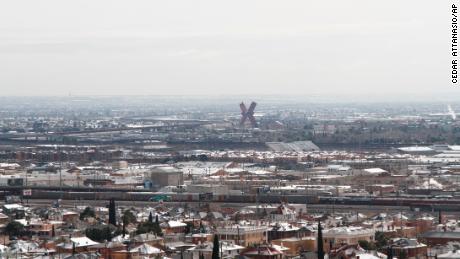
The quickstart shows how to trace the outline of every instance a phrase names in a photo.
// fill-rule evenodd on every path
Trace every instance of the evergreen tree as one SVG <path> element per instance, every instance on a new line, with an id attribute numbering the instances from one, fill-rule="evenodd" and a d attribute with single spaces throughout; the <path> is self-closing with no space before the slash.
<path id="1" fill-rule="evenodd" d="M 116 200 L 112 199 L 112 211 L 113 225 L 115 226 L 117 225 L 116 220 L 116 208 L 115 201 Z"/>
<path id="2" fill-rule="evenodd" d="M 217 235 L 214 235 L 213 246 L 212 255 L 212 259 L 220 259 L 219 252 L 219 239 Z"/>
<path id="3" fill-rule="evenodd" d="M 321 223 L 322 222 L 318 221 L 318 227 L 317 244 L 317 258 L 320 259 L 324 259 L 324 254 L 323 243 L 322 228 Z"/>
<path id="4" fill-rule="evenodd" d="M 201 219 L 200 222 L 199 229 L 200 233 L 205 233 L 206 231 L 203 225 Z"/>
<path id="5" fill-rule="evenodd" d="M 186 235 L 192 232 L 193 232 L 193 225 L 191 224 L 186 224 L 185 229 L 184 227 L 184 232 Z"/>
<path id="6" fill-rule="evenodd" d="M 112 198 L 109 203 L 109 224 L 113 224 L 111 225 L 116 226 L 116 207 L 114 199 Z"/>
<path id="7" fill-rule="evenodd" d="M 161 236 L 163 235 L 161 227 L 159 221 L 158 215 L 157 214 L 155 219 L 154 226 L 154 231 L 156 235 Z"/>
<path id="8" fill-rule="evenodd" d="M 156 218 L 154 222 L 152 222 L 148 221 L 139 223 L 137 229 L 136 233 L 138 234 L 149 233 L 153 232 L 154 233 L 158 236 L 163 236 L 162 230 L 159 221 L 158 216 L 156 216 Z"/>
<path id="9" fill-rule="evenodd" d="M 149 214 L 148 221 L 151 223 L 153 223 L 153 216 L 151 210 Z"/>
<path id="10" fill-rule="evenodd" d="M 106 238 L 107 242 L 110 242 L 112 238 L 111 231 L 110 227 L 108 225 L 106 228 Z"/>
<path id="11" fill-rule="evenodd" d="M 122 236 L 124 238 L 126 234 L 126 232 L 127 218 L 125 216 L 123 217 L 123 221 Z"/>
<path id="12" fill-rule="evenodd" d="M 117 225 L 116 216 L 116 208 L 115 201 L 116 200 L 112 199 L 112 211 L 113 225 L 115 226 Z"/>
<path id="13" fill-rule="evenodd" d="M 72 255 L 75 255 L 76 253 L 76 246 L 75 242 L 72 242 Z"/>
<path id="14" fill-rule="evenodd" d="M 108 214 L 109 218 L 108 220 L 108 224 L 111 224 L 112 218 L 112 199 L 109 200 L 108 210 L 109 208 Z"/>
<path id="15" fill-rule="evenodd" d="M 24 225 L 16 221 L 12 221 L 6 225 L 4 232 L 10 236 L 10 237 L 17 236 L 15 237 L 22 235 L 24 232 Z"/>
<path id="16" fill-rule="evenodd" d="M 108 225 L 104 226 L 100 226 L 88 227 L 85 231 L 86 236 L 90 239 L 98 242 L 102 242 L 106 240 L 111 240 L 113 228 L 115 227 Z"/>
<path id="17" fill-rule="evenodd" d="M 127 224 L 134 223 L 138 222 L 136 217 L 131 210 L 125 210 L 123 213 L 123 220 L 126 220 Z"/>
<path id="18" fill-rule="evenodd" d="M 264 218 L 268 216 L 268 212 L 267 212 L 266 208 L 264 208 L 261 214 L 261 217 Z"/>
<path id="19" fill-rule="evenodd" d="M 94 219 L 95 215 L 95 211 L 92 208 L 88 207 L 87 206 L 81 214 L 80 212 L 80 220 L 83 220 L 89 217 L 93 217 Z"/>
<path id="20" fill-rule="evenodd" d="M 387 251 L 387 259 L 393 259 L 393 251 L 391 247 L 392 246 L 388 246 Z"/>
<path id="21" fill-rule="evenodd" d="M 378 230 L 375 234 L 375 238 L 374 238 L 377 250 L 378 249 L 384 249 L 388 244 L 388 239 L 383 232 L 379 231 Z"/>

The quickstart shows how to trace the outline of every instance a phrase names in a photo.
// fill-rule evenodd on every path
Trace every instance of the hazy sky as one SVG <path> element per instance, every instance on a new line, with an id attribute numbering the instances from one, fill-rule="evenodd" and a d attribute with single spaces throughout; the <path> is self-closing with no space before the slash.
<path id="1" fill-rule="evenodd" d="M 167 94 L 290 94 L 296 95 L 317 94 L 362 94 L 375 95 L 401 93 L 430 93 L 453 90 L 450 80 L 450 23 L 452 1 L 442 0 L 333 0 L 325 1 L 301 0 L 297 1 L 247 0 L 218 1 L 214 0 L 121 1 L 117 0 L 37 1 L 4 0 L 0 2 L 0 95 L 72 95 Z"/>

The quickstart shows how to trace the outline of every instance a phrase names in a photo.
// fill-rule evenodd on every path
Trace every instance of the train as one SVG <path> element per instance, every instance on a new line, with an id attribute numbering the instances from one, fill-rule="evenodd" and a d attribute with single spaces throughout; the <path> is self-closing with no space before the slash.
<path id="1" fill-rule="evenodd" d="M 20 187 L 24 186 L 25 180 L 24 178 L 11 175 L 3 175 L 1 176 L 0 177 L 0 186 L 16 187 Z"/>
<path id="2" fill-rule="evenodd" d="M 460 211 L 460 200 L 454 198 L 444 199 L 428 197 L 376 197 L 370 196 L 366 197 L 328 196 L 285 195 L 260 195 L 252 194 L 230 195 L 213 195 L 209 193 L 170 193 L 148 192 L 131 192 L 109 191 L 100 192 L 44 190 L 34 188 L 32 197 L 36 199 L 56 199 L 79 200 L 108 200 L 112 198 L 117 200 L 136 201 L 149 201 L 156 202 L 160 201 L 167 202 L 212 202 L 235 203 L 275 203 L 286 202 L 296 204 L 352 205 L 375 206 L 401 206 L 408 207 L 413 210 L 436 211 L 440 210 L 447 211 Z M 165 200 L 158 197 L 167 197 Z"/>
<path id="3" fill-rule="evenodd" d="M 356 205 L 381 206 L 403 206 L 408 207 L 412 210 L 437 211 L 441 210 L 446 211 L 460 211 L 460 200 L 451 198 L 447 199 L 443 199 L 428 197 L 319 197 L 319 204 L 333 204 Z"/>

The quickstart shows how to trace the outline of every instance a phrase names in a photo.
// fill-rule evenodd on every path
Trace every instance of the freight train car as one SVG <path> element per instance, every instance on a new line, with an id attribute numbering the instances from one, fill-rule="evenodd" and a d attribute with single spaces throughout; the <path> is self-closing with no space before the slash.
<path id="1" fill-rule="evenodd" d="M 25 181 L 24 178 L 15 176 L 13 175 L 4 175 L 0 176 L 0 186 L 8 186 L 13 187 L 24 186 Z"/>

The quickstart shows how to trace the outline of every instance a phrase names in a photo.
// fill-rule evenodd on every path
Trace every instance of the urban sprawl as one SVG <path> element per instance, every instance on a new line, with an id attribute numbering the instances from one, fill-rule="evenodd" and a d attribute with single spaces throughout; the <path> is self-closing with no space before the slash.
<path id="1" fill-rule="evenodd" d="M 287 99 L 283 102 L 274 97 L 254 98 L 147 97 L 68 97 L 1 97 L 0 105 L 0 258 L 174 258 L 178 259 L 253 258 L 336 258 L 385 259 L 460 258 L 460 122 L 455 111 L 460 109 L 460 103 L 353 103 Z"/>

